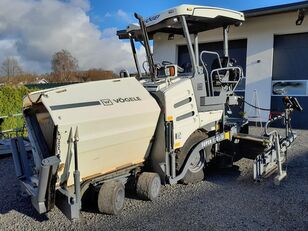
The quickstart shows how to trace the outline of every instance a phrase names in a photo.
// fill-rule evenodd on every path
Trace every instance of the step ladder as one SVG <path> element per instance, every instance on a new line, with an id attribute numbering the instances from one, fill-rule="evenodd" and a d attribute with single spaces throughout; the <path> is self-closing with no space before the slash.
<path id="1" fill-rule="evenodd" d="M 248 116 L 248 120 L 252 122 L 255 122 L 256 127 L 258 127 L 258 123 L 260 124 L 260 128 L 263 128 L 261 115 L 261 111 L 260 107 L 259 102 L 257 91 L 256 88 L 253 93 L 252 101 L 252 105 L 255 107 L 250 106 L 249 110 L 247 114 Z"/>

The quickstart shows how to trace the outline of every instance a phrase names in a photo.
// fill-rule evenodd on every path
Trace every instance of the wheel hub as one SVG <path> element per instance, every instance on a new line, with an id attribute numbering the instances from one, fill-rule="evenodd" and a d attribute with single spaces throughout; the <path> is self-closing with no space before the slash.
<path id="1" fill-rule="evenodd" d="M 123 189 L 120 189 L 117 194 L 115 200 L 115 206 L 117 210 L 120 210 L 123 206 L 124 202 L 125 192 Z"/>
<path id="2" fill-rule="evenodd" d="M 194 173 L 196 173 L 203 169 L 204 165 L 204 158 L 202 154 L 200 152 L 197 156 L 196 154 L 192 161 L 189 167 L 189 170 Z"/>
<path id="3" fill-rule="evenodd" d="M 160 179 L 159 177 L 158 177 L 154 179 L 152 185 L 151 189 L 152 193 L 152 195 L 154 198 L 157 197 L 160 191 L 161 184 Z"/>

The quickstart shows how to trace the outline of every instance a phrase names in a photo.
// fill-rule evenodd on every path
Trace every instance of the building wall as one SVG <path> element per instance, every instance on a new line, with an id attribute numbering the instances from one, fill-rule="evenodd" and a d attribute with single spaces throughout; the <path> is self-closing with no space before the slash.
<path id="1" fill-rule="evenodd" d="M 253 91 L 257 90 L 259 106 L 263 108 L 270 108 L 271 104 L 271 88 L 273 61 L 273 55 L 274 35 L 308 32 L 308 20 L 307 16 L 301 26 L 296 26 L 295 22 L 297 18 L 297 12 L 289 12 L 291 13 L 286 13 L 259 17 L 249 18 L 239 27 L 232 26 L 230 29 L 229 38 L 230 40 L 247 38 L 247 53 L 246 86 L 245 98 L 249 102 L 253 102 Z M 174 40 L 168 40 L 168 34 L 159 33 L 154 36 L 154 58 L 155 62 L 159 62 L 166 60 L 177 63 L 177 46 L 185 44 L 185 39 L 181 36 L 175 36 Z M 213 42 L 222 40 L 222 29 L 199 33 L 199 43 Z M 267 121 L 269 114 L 265 111 L 261 111 L 261 116 L 263 121 Z M 245 109 L 246 112 L 250 112 L 253 110 L 246 104 Z"/>

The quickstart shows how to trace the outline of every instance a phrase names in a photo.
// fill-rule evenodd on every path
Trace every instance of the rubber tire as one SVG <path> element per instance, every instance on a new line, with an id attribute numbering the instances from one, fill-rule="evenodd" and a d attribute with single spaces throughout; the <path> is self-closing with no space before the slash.
<path id="1" fill-rule="evenodd" d="M 156 173 L 146 172 L 142 172 L 138 178 L 136 186 L 136 191 L 139 198 L 144 200 L 148 200 L 152 201 L 156 199 L 159 195 L 161 187 L 161 181 L 159 175 Z"/>
<path id="2" fill-rule="evenodd" d="M 111 181 L 103 184 L 99 190 L 97 203 L 99 211 L 106 214 L 115 215 L 119 214 L 122 210 L 124 206 L 125 194 L 125 190 L 124 186 L 121 182 L 117 181 Z"/>
<path id="3" fill-rule="evenodd" d="M 205 132 L 198 130 L 197 130 L 188 138 L 184 145 L 177 153 L 177 171 L 179 172 L 183 169 L 183 164 L 187 157 L 192 151 L 195 146 L 201 141 L 209 137 L 208 136 Z M 204 180 L 205 175 L 204 173 L 204 169 L 202 169 L 198 172 L 194 173 L 195 172 L 191 172 L 188 168 L 188 170 L 186 174 L 179 182 L 185 184 L 196 183 Z M 211 147 L 207 147 L 209 148 L 206 148 L 206 152 L 205 155 L 210 154 L 211 150 Z M 206 157 L 204 155 L 204 162 Z"/>

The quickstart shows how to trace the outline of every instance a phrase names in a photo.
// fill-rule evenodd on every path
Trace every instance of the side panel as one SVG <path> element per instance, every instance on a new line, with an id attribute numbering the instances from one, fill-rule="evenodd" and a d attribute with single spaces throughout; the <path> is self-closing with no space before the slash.
<path id="1" fill-rule="evenodd" d="M 184 79 L 172 85 L 164 92 L 165 96 L 165 102 L 166 120 L 173 119 L 174 133 L 174 149 L 179 148 L 183 146 L 185 142 L 192 133 L 200 127 L 200 123 L 199 118 L 197 106 L 193 89 L 191 79 Z"/>

